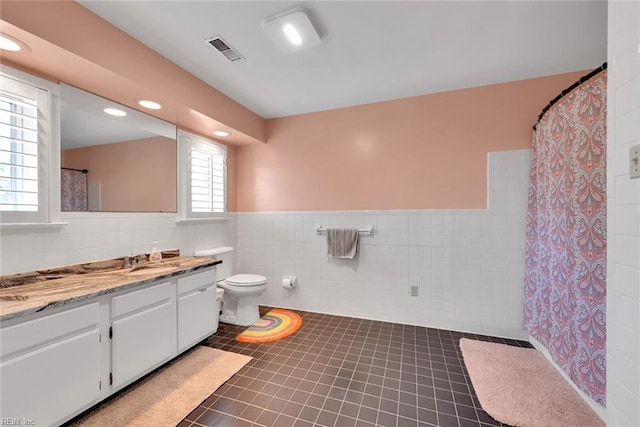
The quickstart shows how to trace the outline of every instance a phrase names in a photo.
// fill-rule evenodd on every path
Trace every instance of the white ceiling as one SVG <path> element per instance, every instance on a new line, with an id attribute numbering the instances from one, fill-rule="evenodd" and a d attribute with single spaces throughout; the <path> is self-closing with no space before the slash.
<path id="1" fill-rule="evenodd" d="M 594 68 L 606 61 L 606 1 L 314 1 L 308 2 L 268 1 L 112 1 L 79 0 L 83 5 L 151 48 L 264 118 L 278 117 L 458 89 Z M 322 45 L 303 51 L 285 54 L 270 41 L 261 25 L 266 18 L 293 8 L 305 9 L 322 37 Z M 247 59 L 232 63 L 204 41 L 214 35 L 220 35 Z"/>

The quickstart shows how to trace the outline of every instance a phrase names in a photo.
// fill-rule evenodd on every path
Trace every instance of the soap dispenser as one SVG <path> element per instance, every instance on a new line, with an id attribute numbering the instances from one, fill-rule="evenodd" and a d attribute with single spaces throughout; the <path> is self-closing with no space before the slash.
<path id="1" fill-rule="evenodd" d="M 152 249 L 149 256 L 149 261 L 155 263 L 160 262 L 162 259 L 162 254 L 158 247 L 158 241 L 155 241 Z"/>

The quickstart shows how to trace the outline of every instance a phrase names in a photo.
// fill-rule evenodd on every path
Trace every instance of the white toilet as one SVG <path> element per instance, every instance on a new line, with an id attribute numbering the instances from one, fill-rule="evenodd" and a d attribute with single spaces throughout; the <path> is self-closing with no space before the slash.
<path id="1" fill-rule="evenodd" d="M 253 274 L 240 274 L 232 275 L 234 263 L 234 247 L 219 247 L 211 249 L 196 251 L 194 257 L 213 256 L 224 262 L 216 266 L 217 274 L 217 286 L 225 290 L 222 299 L 222 313 L 220 317 L 220 322 L 244 326 L 250 326 L 260 318 L 258 307 L 258 297 L 266 291 L 268 285 L 264 276 Z"/>

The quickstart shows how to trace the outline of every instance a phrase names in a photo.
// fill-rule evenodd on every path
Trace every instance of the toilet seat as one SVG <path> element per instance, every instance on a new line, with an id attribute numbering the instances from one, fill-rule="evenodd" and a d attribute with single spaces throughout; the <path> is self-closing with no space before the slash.
<path id="1" fill-rule="evenodd" d="M 266 284 L 266 277 L 260 275 L 252 274 L 238 274 L 229 277 L 224 280 L 228 285 L 236 286 L 241 287 L 245 287 L 258 286 Z"/>

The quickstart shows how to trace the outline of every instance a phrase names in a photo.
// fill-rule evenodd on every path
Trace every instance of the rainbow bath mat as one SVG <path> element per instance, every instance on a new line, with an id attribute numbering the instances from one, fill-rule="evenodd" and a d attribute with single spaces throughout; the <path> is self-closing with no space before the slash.
<path id="1" fill-rule="evenodd" d="M 236 340 L 241 342 L 256 343 L 262 343 L 274 341 L 284 338 L 293 334 L 302 326 L 302 319 L 298 314 L 288 310 L 280 309 L 272 309 L 265 315 L 242 333 L 237 336 Z"/>

